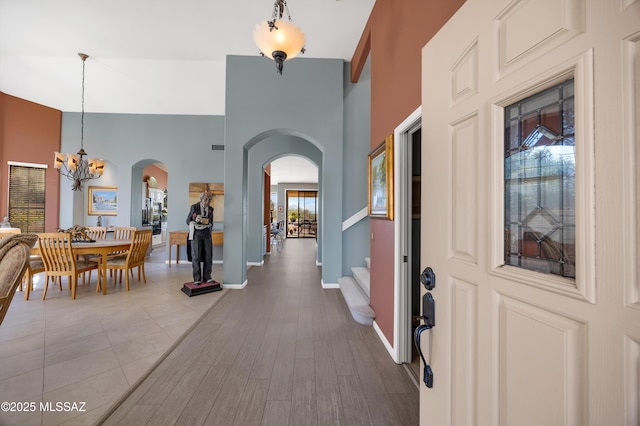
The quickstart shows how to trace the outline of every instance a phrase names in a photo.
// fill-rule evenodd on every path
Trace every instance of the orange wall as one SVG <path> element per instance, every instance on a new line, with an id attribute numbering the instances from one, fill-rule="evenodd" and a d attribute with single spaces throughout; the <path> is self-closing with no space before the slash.
<path id="1" fill-rule="evenodd" d="M 421 51 L 423 47 L 465 1 L 462 0 L 377 0 L 352 60 L 351 79 L 355 82 L 366 59 L 370 54 L 371 90 L 371 149 L 377 146 L 421 104 Z M 392 221 L 371 219 L 371 232 L 373 236 L 370 249 L 371 261 L 370 303 L 376 314 L 376 322 L 389 342 L 393 345 L 393 310 L 394 306 L 393 269 L 394 225 Z"/>
<path id="2" fill-rule="evenodd" d="M 158 184 L 157 189 L 166 189 L 168 184 L 168 173 L 156 166 L 152 164 L 144 168 L 142 174 L 143 182 L 146 182 L 149 177 L 152 176 L 155 178 Z"/>
<path id="3" fill-rule="evenodd" d="M 263 225 L 269 227 L 271 223 L 270 210 L 271 192 L 270 163 L 265 169 L 263 173 L 264 180 L 263 187 Z M 271 233 L 267 231 L 267 237 L 265 241 L 265 252 L 270 252 L 271 244 L 270 239 Z"/>
<path id="4" fill-rule="evenodd" d="M 54 152 L 59 151 L 61 144 L 61 128 L 62 112 L 57 110 L 14 97 L 0 92 L 0 217 L 8 216 L 8 161 L 44 164 L 50 165 L 46 173 L 46 191 L 45 232 L 55 232 L 59 225 L 59 199 L 60 175 L 52 166 Z"/>

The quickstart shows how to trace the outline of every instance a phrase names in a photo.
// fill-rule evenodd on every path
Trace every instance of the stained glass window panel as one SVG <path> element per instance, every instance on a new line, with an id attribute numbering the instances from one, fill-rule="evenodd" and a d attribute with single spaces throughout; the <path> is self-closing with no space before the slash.
<path id="1" fill-rule="evenodd" d="M 541 272 L 559 275 L 564 277 L 575 278 L 575 151 L 574 124 L 574 80 L 569 80 L 524 99 L 505 108 L 505 150 L 504 154 L 505 222 L 505 264 Z"/>

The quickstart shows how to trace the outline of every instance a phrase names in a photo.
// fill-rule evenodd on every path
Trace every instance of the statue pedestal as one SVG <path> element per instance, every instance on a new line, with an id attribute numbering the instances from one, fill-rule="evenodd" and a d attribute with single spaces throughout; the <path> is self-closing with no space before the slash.
<path id="1" fill-rule="evenodd" d="M 185 283 L 182 288 L 181 291 L 185 293 L 186 295 L 190 297 L 202 294 L 218 291 L 222 290 L 221 284 L 215 281 L 210 283 L 203 283 L 196 285 L 192 282 Z"/>

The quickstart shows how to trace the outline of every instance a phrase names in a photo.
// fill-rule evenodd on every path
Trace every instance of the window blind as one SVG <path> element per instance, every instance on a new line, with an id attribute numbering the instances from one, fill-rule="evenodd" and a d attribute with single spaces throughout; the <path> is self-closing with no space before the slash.
<path id="1" fill-rule="evenodd" d="M 45 228 L 45 186 L 46 168 L 10 164 L 9 177 L 9 221 L 13 227 L 20 228 L 23 233 L 27 232 L 32 233 L 44 232 Z"/>

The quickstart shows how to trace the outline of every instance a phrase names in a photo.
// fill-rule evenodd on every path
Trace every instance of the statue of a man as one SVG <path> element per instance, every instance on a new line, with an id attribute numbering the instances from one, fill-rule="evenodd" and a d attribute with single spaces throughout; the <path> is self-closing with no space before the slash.
<path id="1" fill-rule="evenodd" d="M 212 256 L 213 248 L 211 235 L 212 229 L 214 208 L 209 205 L 212 199 L 212 194 L 203 191 L 200 195 L 200 202 L 193 204 L 185 221 L 189 226 L 189 240 L 191 240 L 191 252 L 194 284 L 198 285 L 204 282 L 213 282 L 211 275 L 212 273 Z M 201 262 L 203 265 L 201 269 Z"/>

